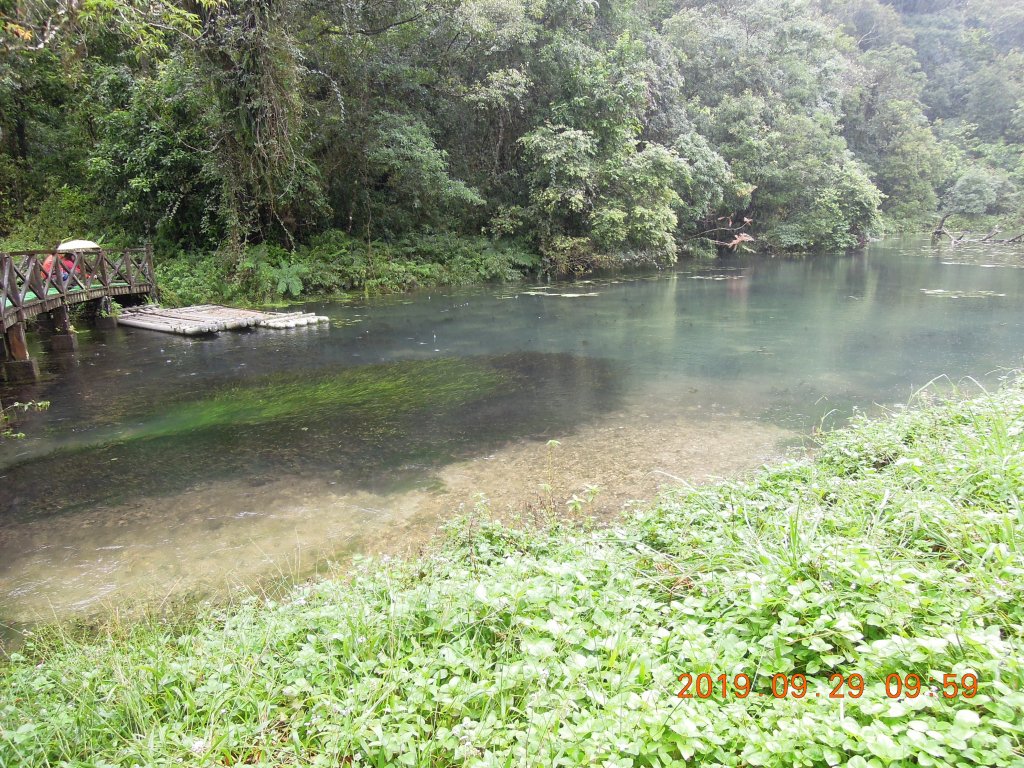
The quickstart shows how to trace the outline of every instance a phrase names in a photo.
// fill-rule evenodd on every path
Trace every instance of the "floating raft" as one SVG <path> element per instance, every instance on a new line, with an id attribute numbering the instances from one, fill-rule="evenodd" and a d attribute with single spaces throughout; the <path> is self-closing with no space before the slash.
<path id="1" fill-rule="evenodd" d="M 253 327 L 284 329 L 329 322 L 329 318 L 305 312 L 273 313 L 231 308 L 217 305 L 202 305 L 173 309 L 163 308 L 158 305 L 148 305 L 124 310 L 118 318 L 118 324 L 143 329 L 185 335 L 196 335 L 214 333 L 221 331 Z"/>

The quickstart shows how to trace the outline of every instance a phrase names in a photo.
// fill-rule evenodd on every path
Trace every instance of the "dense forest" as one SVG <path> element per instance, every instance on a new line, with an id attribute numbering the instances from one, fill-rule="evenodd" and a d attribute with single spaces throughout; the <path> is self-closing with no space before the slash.
<path id="1" fill-rule="evenodd" d="M 0 248 L 49 247 L 68 236 L 90 236 L 105 243 L 154 241 L 170 300 L 225 298 L 263 300 L 292 295 L 507 277 L 531 268 L 557 274 L 633 262 L 670 263 L 683 254 L 702 256 L 737 248 L 783 251 L 844 250 L 885 232 L 930 229 L 947 213 L 960 228 L 1012 227 L 1024 220 L 1024 4 L 1010 0 L 303 0 L 0 0 Z"/>

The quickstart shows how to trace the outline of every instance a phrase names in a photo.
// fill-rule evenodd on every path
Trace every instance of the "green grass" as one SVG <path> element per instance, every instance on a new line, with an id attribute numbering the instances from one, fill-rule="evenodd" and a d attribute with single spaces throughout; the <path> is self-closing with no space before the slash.
<path id="1" fill-rule="evenodd" d="M 349 577 L 298 587 L 283 602 L 254 598 L 180 626 L 152 621 L 91 640 L 35 639 L 0 672 L 0 765 L 576 766 L 793 765 L 812 766 L 1024 765 L 1024 511 L 1024 387 L 1019 383 L 971 400 L 939 402 L 826 435 L 815 458 L 768 467 L 751 480 L 669 492 L 645 511 L 611 528 L 559 527 L 528 531 L 505 528 L 476 515 L 452 525 L 447 542 L 432 557 L 409 563 L 361 563 Z M 771 673 L 805 674 L 811 686 L 808 698 L 676 698 L 680 673 L 753 677 L 755 692 L 768 692 Z M 975 673 L 981 681 L 975 698 L 886 698 L 883 680 L 891 673 L 918 674 L 939 691 L 941 675 Z M 829 700 L 828 675 L 862 673 L 868 684 L 860 699 Z"/>

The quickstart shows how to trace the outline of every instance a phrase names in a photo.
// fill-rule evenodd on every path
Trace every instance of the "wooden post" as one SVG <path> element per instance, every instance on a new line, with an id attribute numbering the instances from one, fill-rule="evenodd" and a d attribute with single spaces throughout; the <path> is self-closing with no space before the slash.
<path id="1" fill-rule="evenodd" d="M 15 277 L 13 269 L 12 258 L 8 253 L 0 254 L 0 311 L 6 308 L 9 301 L 16 307 L 19 305 L 19 298 L 15 282 Z"/>
<path id="2" fill-rule="evenodd" d="M 19 361 L 24 361 L 30 359 L 25 332 L 24 323 L 17 323 L 8 329 L 5 335 L 10 356 L 12 360 Z"/>
<path id="3" fill-rule="evenodd" d="M 150 294 L 154 299 L 159 299 L 159 293 L 156 282 L 153 252 L 153 246 L 151 242 L 146 242 L 144 246 L 145 250 L 144 259 L 144 269 L 147 280 L 151 286 Z"/>
<path id="4" fill-rule="evenodd" d="M 24 283 L 25 285 L 23 290 L 30 290 L 38 300 L 47 298 L 47 280 L 43 279 L 41 264 L 38 256 L 34 255 L 30 255 L 26 260 L 25 278 Z"/>
<path id="5" fill-rule="evenodd" d="M 97 268 L 96 273 L 99 278 L 101 287 L 109 288 L 110 282 L 107 270 L 107 265 L 108 261 L 105 252 L 101 251 L 97 259 Z"/>
<path id="6" fill-rule="evenodd" d="M 24 323 L 17 323 L 9 328 L 5 334 L 5 338 L 9 359 L 3 363 L 3 369 L 7 380 L 11 382 L 33 381 L 39 378 L 39 370 L 37 362 L 30 359 L 25 333 Z"/>
<path id="7" fill-rule="evenodd" d="M 121 252 L 122 266 L 125 280 L 130 287 L 134 288 L 136 285 L 136 280 L 131 253 L 127 250 Z"/>

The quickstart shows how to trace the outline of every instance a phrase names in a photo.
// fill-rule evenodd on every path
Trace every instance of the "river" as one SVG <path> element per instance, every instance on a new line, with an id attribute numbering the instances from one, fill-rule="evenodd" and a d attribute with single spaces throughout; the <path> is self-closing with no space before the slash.
<path id="1" fill-rule="evenodd" d="M 901 404 L 936 377 L 972 377 L 990 387 L 1024 355 L 1021 251 L 936 247 L 923 238 L 879 242 L 858 254 L 800 258 L 738 257 L 680 264 L 672 269 L 567 282 L 425 290 L 407 295 L 305 305 L 331 318 L 331 324 L 286 331 L 225 332 L 209 338 L 183 338 L 138 330 L 80 331 L 78 354 L 58 357 L 36 349 L 45 377 L 33 386 L 2 390 L 6 398 L 50 400 L 50 409 L 23 419 L 26 439 L 0 444 L 0 623 L 9 637 L 34 620 L 79 616 L 285 582 L 334 568 L 355 553 L 406 554 L 421 548 L 443 521 L 482 504 L 503 519 L 562 515 L 610 517 L 637 499 L 651 498 L 661 485 L 732 475 L 800 449 L 813 429 L 841 424 L 854 412 Z"/>

